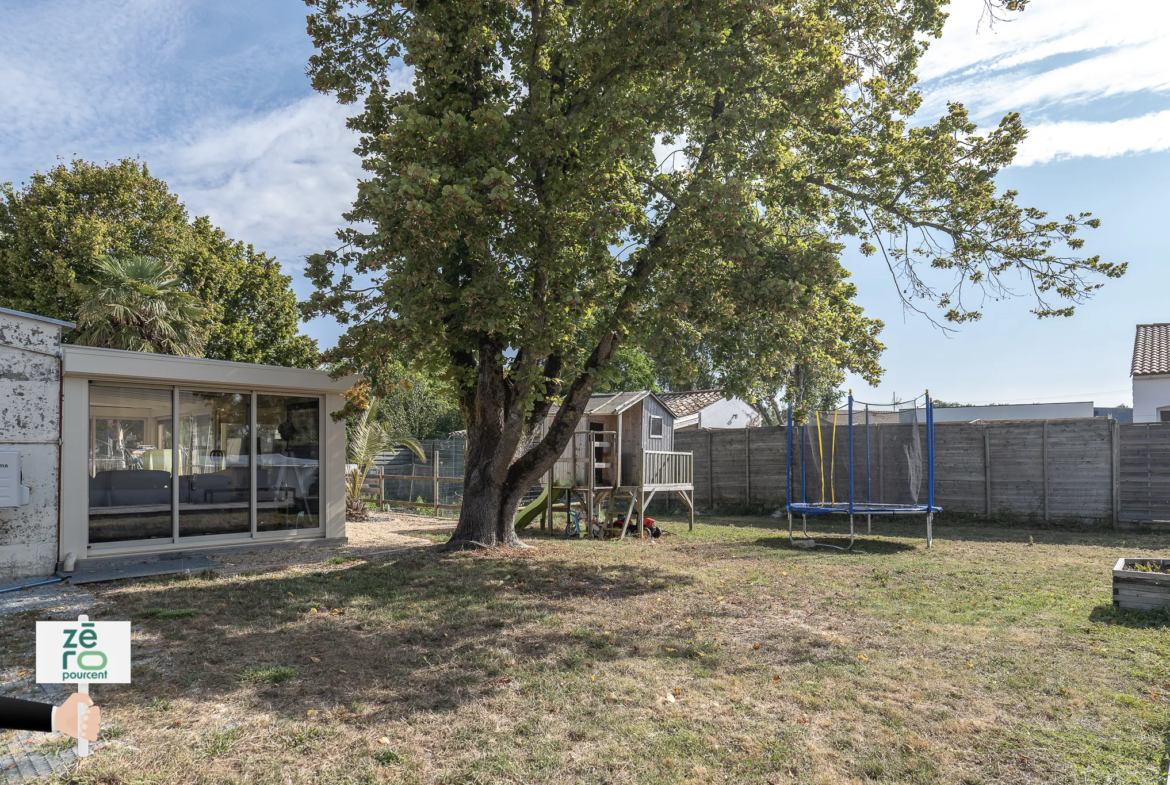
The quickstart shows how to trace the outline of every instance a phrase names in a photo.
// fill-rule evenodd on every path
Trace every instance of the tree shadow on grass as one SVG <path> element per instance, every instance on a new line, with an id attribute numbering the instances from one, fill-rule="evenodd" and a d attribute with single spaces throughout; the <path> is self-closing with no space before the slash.
<path id="1" fill-rule="evenodd" d="M 365 564 L 308 574 L 275 575 L 232 582 L 173 580 L 142 584 L 116 599 L 111 614 L 133 618 L 136 630 L 158 640 L 141 666 L 137 650 L 133 686 L 109 689 L 111 705 L 198 694 L 231 701 L 234 696 L 295 718 L 309 711 L 363 704 L 376 707 L 379 719 L 400 718 L 418 712 L 448 712 L 498 691 L 519 689 L 512 679 L 521 658 L 540 662 L 517 678 L 562 677 L 566 664 L 607 663 L 646 656 L 636 648 L 644 621 L 627 615 L 628 602 L 693 583 L 685 574 L 637 564 L 585 564 L 550 555 L 506 560 L 476 553 L 443 557 L 429 550 L 385 564 Z M 578 602 L 615 603 L 604 629 L 568 629 L 558 616 Z M 201 611 L 180 617 L 160 615 L 159 609 Z"/>
<path id="2" fill-rule="evenodd" d="M 1170 608 L 1165 608 L 1158 610 L 1146 610 L 1120 609 L 1111 604 L 1104 604 L 1094 607 L 1089 616 L 1090 621 L 1103 624 L 1121 626 L 1133 629 L 1170 629 Z"/>
<path id="3" fill-rule="evenodd" d="M 745 544 L 773 549 L 825 553 L 869 555 L 887 555 L 916 550 L 918 546 L 911 543 L 890 540 L 859 537 L 855 539 L 853 548 L 847 551 L 843 551 L 832 548 L 817 547 L 805 549 L 792 544 L 785 532 L 785 536 L 760 538 Z M 827 536 L 814 535 L 815 542 L 819 545 L 829 545 L 843 548 L 849 545 L 849 537 Z M 797 533 L 797 542 L 802 541 L 803 537 Z"/>

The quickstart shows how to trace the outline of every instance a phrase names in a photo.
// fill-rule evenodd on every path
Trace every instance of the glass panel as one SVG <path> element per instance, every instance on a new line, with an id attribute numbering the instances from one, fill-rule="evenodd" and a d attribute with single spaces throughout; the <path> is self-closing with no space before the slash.
<path id="1" fill-rule="evenodd" d="M 180 494 L 179 533 L 181 537 L 213 534 L 250 533 L 250 468 L 248 436 L 250 393 L 195 392 L 183 390 L 179 399 Z"/>
<path id="2" fill-rule="evenodd" d="M 96 543 L 172 537 L 172 465 L 171 448 L 172 390 L 105 386 L 91 383 L 89 401 L 89 542 Z"/>
<path id="3" fill-rule="evenodd" d="M 258 531 L 270 531 L 315 528 L 319 525 L 319 508 L 320 402 L 319 398 L 257 395 L 257 501 Z"/>
<path id="4" fill-rule="evenodd" d="M 651 416 L 650 421 L 650 436 L 653 438 L 661 438 L 663 435 L 663 418 L 656 416 Z"/>

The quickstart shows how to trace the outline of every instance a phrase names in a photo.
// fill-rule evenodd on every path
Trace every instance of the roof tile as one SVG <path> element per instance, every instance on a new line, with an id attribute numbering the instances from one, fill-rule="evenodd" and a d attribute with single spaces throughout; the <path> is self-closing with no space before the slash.
<path id="1" fill-rule="evenodd" d="M 671 411 L 677 417 L 684 417 L 697 412 L 723 399 L 724 395 L 724 389 L 708 389 L 688 391 L 659 393 L 658 397 Z"/>
<path id="2" fill-rule="evenodd" d="M 1170 374 L 1170 322 L 1153 324 L 1137 325 L 1131 369 L 1131 375 Z"/>

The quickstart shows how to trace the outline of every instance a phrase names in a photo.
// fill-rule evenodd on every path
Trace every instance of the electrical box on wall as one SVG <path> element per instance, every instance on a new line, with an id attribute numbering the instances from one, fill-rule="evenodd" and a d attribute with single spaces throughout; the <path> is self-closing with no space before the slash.
<path id="1" fill-rule="evenodd" d="M 19 450 L 10 450 L 0 449 L 0 508 L 24 506 L 30 504 L 30 488 L 21 483 L 21 458 Z"/>

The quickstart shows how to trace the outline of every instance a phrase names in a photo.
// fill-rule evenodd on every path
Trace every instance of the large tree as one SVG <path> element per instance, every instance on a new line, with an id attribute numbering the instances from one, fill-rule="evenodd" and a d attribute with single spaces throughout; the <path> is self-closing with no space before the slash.
<path id="1" fill-rule="evenodd" d="M 315 341 L 298 333 L 299 314 L 290 279 L 272 258 L 228 237 L 205 218 L 190 220 L 184 206 L 163 181 L 152 176 L 144 163 L 129 159 L 106 165 L 77 160 L 34 175 L 19 190 L 10 184 L 0 185 L 0 305 L 64 320 L 76 320 L 84 295 L 84 287 L 97 283 L 102 259 L 150 256 L 175 265 L 181 288 L 198 298 L 205 311 L 198 325 L 206 357 L 298 367 L 315 367 L 319 359 Z"/>
<path id="2" fill-rule="evenodd" d="M 365 172 L 338 249 L 309 259 L 316 290 L 309 310 L 349 322 L 332 358 L 360 365 L 363 358 L 403 350 L 418 366 L 450 377 L 469 428 L 464 502 L 452 544 L 520 545 L 511 522 L 522 495 L 564 450 L 593 391 L 623 345 L 652 345 L 679 337 L 711 345 L 727 389 L 745 394 L 754 381 L 800 363 L 793 325 L 819 318 L 845 276 L 839 261 L 842 239 L 854 236 L 865 254 L 882 251 L 906 298 L 933 298 L 952 323 L 979 315 L 965 294 L 970 288 L 1000 290 L 1010 272 L 1035 291 L 1039 315 L 1064 314 L 1122 267 L 1080 255 L 1079 228 L 1097 225 L 1086 213 L 1055 222 L 995 187 L 995 174 L 1010 163 L 1025 131 L 1014 113 L 981 135 L 958 104 L 934 122 L 918 123 L 914 69 L 930 38 L 941 33 L 943 0 L 730 1 L 610 0 L 306 0 L 314 9 L 307 26 L 318 50 L 308 66 L 315 87 L 345 102 L 365 101 L 348 123 L 360 133 Z M 826 347 L 839 366 L 863 371 L 876 349 L 871 335 L 860 343 L 844 339 Z M 402 62 L 414 73 L 412 90 L 394 87 Z"/>

